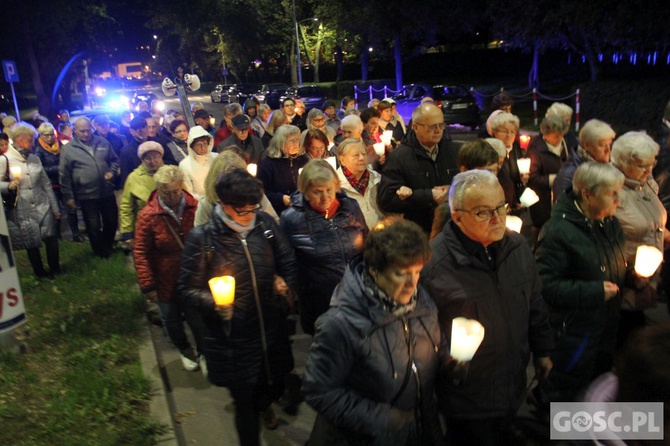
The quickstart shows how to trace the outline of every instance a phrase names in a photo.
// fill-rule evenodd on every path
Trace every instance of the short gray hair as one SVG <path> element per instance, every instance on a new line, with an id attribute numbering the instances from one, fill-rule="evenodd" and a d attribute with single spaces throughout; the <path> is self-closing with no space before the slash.
<path id="1" fill-rule="evenodd" d="M 15 124 L 15 125 L 11 127 L 10 132 L 11 139 L 15 139 L 22 136 L 26 136 L 34 140 L 37 136 L 37 131 L 31 124 L 21 121 Z"/>
<path id="2" fill-rule="evenodd" d="M 519 118 L 511 113 L 504 112 L 499 113 L 491 119 L 490 124 L 491 129 L 494 130 L 508 123 L 514 125 L 518 131 L 520 126 L 520 122 Z"/>
<path id="3" fill-rule="evenodd" d="M 42 134 L 47 133 L 53 133 L 55 130 L 54 126 L 50 123 L 48 122 L 44 122 L 37 128 L 38 133 Z"/>
<path id="4" fill-rule="evenodd" d="M 660 147 L 645 131 L 630 131 L 621 136 L 614 141 L 611 152 L 611 162 L 616 166 L 620 168 L 631 165 L 633 161 L 642 161 L 658 155 Z"/>
<path id="5" fill-rule="evenodd" d="M 547 115 L 542 121 L 540 125 L 540 129 L 542 134 L 548 134 L 555 133 L 565 135 L 569 129 L 569 125 L 561 116 L 555 115 Z"/>
<path id="6" fill-rule="evenodd" d="M 359 146 L 363 148 L 364 152 L 366 151 L 365 145 L 361 139 L 355 138 L 347 138 L 341 142 L 337 148 L 337 153 L 338 157 L 344 156 L 348 151 Z"/>
<path id="7" fill-rule="evenodd" d="M 597 119 L 591 119 L 584 124 L 579 134 L 579 141 L 583 148 L 585 142 L 594 143 L 600 140 L 607 139 L 614 139 L 616 134 L 609 124 Z"/>
<path id="8" fill-rule="evenodd" d="M 153 176 L 153 178 L 157 186 L 157 188 L 163 185 L 166 185 L 176 181 L 184 182 L 184 175 L 182 171 L 178 166 L 172 165 L 163 165 L 157 170 Z"/>
<path id="9" fill-rule="evenodd" d="M 449 191 L 449 203 L 452 214 L 457 210 L 461 209 L 467 193 L 472 189 L 496 185 L 500 188 L 500 183 L 495 175 L 489 171 L 483 170 L 470 170 L 457 174 L 453 179 Z"/>
<path id="10" fill-rule="evenodd" d="M 228 117 L 232 117 L 237 115 L 243 113 L 243 111 L 242 106 L 238 103 L 231 103 L 224 108 L 224 116 Z"/>
<path id="11" fill-rule="evenodd" d="M 556 102 L 551 104 L 551 105 L 547 110 L 545 116 L 549 117 L 550 116 L 557 116 L 563 119 L 569 123 L 571 119 L 573 113 L 573 109 L 568 105 L 563 103 Z"/>
<path id="12" fill-rule="evenodd" d="M 598 194 L 601 188 L 613 188 L 623 185 L 625 178 L 623 174 L 615 167 L 609 163 L 589 162 L 585 162 L 580 165 L 575 172 L 572 182 L 573 192 L 577 201 L 581 202 L 583 199 L 583 193 L 588 192 L 594 194 Z"/>
<path id="13" fill-rule="evenodd" d="M 359 116 L 355 114 L 350 115 L 346 116 L 341 120 L 341 128 L 355 128 L 359 130 L 364 130 L 364 125 L 362 121 Z"/>
<path id="14" fill-rule="evenodd" d="M 319 183 L 319 184 L 331 182 L 336 185 L 336 189 L 340 191 L 340 182 L 337 174 L 331 165 L 325 159 L 321 158 L 319 159 L 311 159 L 303 168 L 298 180 L 298 189 L 304 196 L 314 184 Z"/>
<path id="15" fill-rule="evenodd" d="M 282 158 L 286 157 L 284 150 L 288 137 L 295 134 L 300 135 L 301 133 L 300 129 L 296 126 L 288 124 L 289 125 L 283 125 L 276 129 L 271 140 L 266 152 L 266 156 L 273 158 Z M 299 155 L 304 155 L 304 148 L 300 145 Z"/>
<path id="16" fill-rule="evenodd" d="M 498 153 L 499 157 L 506 157 L 507 155 L 507 151 L 505 146 L 503 142 L 497 138 L 485 138 L 484 141 L 485 141 L 491 145 L 496 151 Z"/>

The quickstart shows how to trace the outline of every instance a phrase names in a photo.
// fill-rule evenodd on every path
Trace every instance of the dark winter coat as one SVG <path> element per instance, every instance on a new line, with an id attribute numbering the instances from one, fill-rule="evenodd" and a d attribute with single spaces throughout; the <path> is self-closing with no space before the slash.
<path id="1" fill-rule="evenodd" d="M 259 164 L 265 153 L 265 148 L 260 138 L 259 137 L 249 134 L 246 140 L 242 141 L 234 134 L 223 141 L 216 147 L 216 151 L 220 153 L 224 148 L 231 146 L 236 146 L 244 152 L 246 156 L 246 161 L 249 163 Z"/>
<path id="2" fill-rule="evenodd" d="M 582 160 L 577 150 L 569 152 L 569 158 L 562 166 L 556 177 L 552 186 L 553 199 L 554 203 L 559 199 L 560 195 L 564 193 L 567 189 L 572 187 L 572 180 L 575 172 L 580 165 L 587 160 Z"/>
<path id="3" fill-rule="evenodd" d="M 148 202 L 139 213 L 135 230 L 134 253 L 134 262 L 137 273 L 141 291 L 145 293 L 156 290 L 159 302 L 174 302 L 176 298 L 175 288 L 180 269 L 182 246 L 194 224 L 195 213 L 198 203 L 192 195 L 184 190 L 185 206 L 179 222 L 160 205 L 156 190 L 151 195 Z M 182 245 L 175 238 L 175 234 L 180 238 Z"/>
<path id="4" fill-rule="evenodd" d="M 309 442 L 310 446 L 329 445 L 423 445 L 427 446 L 439 444 L 439 428 L 433 391 L 438 365 L 447 352 L 443 347 L 434 304 L 423 289 L 418 289 L 416 309 L 399 318 L 383 306 L 378 291 L 367 286 L 363 280 L 365 265 L 361 262 L 352 262 L 333 294 L 332 306 L 317 322 L 317 332 L 307 360 L 303 388 L 306 401 L 319 413 Z M 401 428 L 400 421 L 395 419 L 391 407 L 405 411 L 416 411 L 414 420 Z M 419 439 L 418 432 L 420 425 L 423 435 Z M 416 375 L 412 371 L 412 364 L 416 365 Z"/>
<path id="5" fill-rule="evenodd" d="M 113 181 L 104 180 L 104 175 L 109 172 L 117 176 L 119 168 L 119 159 L 107 140 L 103 138 L 93 135 L 89 145 L 93 150 L 92 156 L 77 138 L 72 139 L 69 143 L 63 146 L 61 150 L 59 166 L 59 179 L 64 200 L 75 198 L 79 200 L 85 200 L 106 198 L 113 195 L 114 191 Z"/>
<path id="6" fill-rule="evenodd" d="M 505 158 L 498 175 L 499 181 L 504 191 L 506 201 L 510 206 L 513 211 L 519 206 L 519 199 L 525 188 L 524 184 L 522 183 L 517 161 L 525 156 L 524 151 L 520 147 L 519 143 L 515 141 L 512 146 L 511 150 Z"/>
<path id="7" fill-rule="evenodd" d="M 419 143 L 414 132 L 410 132 L 403 143 L 387 155 L 387 159 L 383 171 L 379 194 L 379 203 L 382 211 L 392 213 L 402 213 L 406 219 L 413 221 L 420 225 L 426 233 L 430 233 L 435 209 L 437 205 L 433 198 L 432 187 L 451 184 L 452 179 L 458 172 L 456 157 L 459 149 L 457 145 L 445 136 L 438 145 L 439 149 L 436 161 L 432 159 L 428 153 Z M 402 200 L 395 194 L 401 186 L 406 186 L 412 189 L 413 193 L 409 198 Z"/>
<path id="8" fill-rule="evenodd" d="M 220 215 L 215 212 L 206 224 L 194 228 L 190 233 L 183 251 L 177 289 L 183 303 L 197 309 L 202 315 L 205 327 L 204 340 L 204 353 L 207 363 L 209 381 L 218 386 L 255 385 L 263 374 L 268 375 L 273 381 L 279 382 L 294 367 L 293 358 L 285 322 L 286 314 L 284 300 L 273 293 L 274 275 L 282 276 L 291 289 L 296 290 L 297 270 L 293 251 L 273 219 L 263 212 L 258 212 L 256 220 L 256 225 L 244 239 L 226 225 Z M 225 334 L 223 321 L 216 311 L 214 301 L 208 285 L 209 278 L 232 274 L 236 280 L 234 308 L 229 337 Z M 213 246 L 213 256 L 208 263 L 206 252 Z M 263 351 L 263 338 L 268 349 Z M 261 314 L 263 322 L 261 330 Z"/>
<path id="9" fill-rule="evenodd" d="M 305 154 L 292 159 L 284 157 L 280 158 L 273 158 L 267 157 L 263 158 L 259 164 L 258 169 L 257 178 L 263 182 L 264 188 L 264 192 L 272 204 L 277 214 L 280 215 L 287 208 L 284 204 L 283 199 L 284 195 L 290 195 L 297 190 L 297 182 L 299 175 L 299 169 L 303 167 L 307 163 L 308 159 Z"/>
<path id="10" fill-rule="evenodd" d="M 544 283 L 543 296 L 549 307 L 550 320 L 557 346 L 552 356 L 554 367 L 550 375 L 540 383 L 552 401 L 571 401 L 579 389 L 587 385 L 595 376 L 606 371 L 608 361 L 610 367 L 616 340 L 616 331 L 621 303 L 620 295 L 605 302 L 603 281 L 610 281 L 622 287 L 626 271 L 623 231 L 616 217 L 607 218 L 602 221 L 594 221 L 585 217 L 576 207 L 572 190 L 560 196 L 553 209 L 551 219 L 545 224 L 539 238 L 536 253 L 538 269 Z"/>
<path id="11" fill-rule="evenodd" d="M 479 320 L 485 330 L 484 340 L 471 361 L 466 382 L 458 386 L 447 378 L 438 395 L 442 409 L 450 418 L 477 419 L 513 416 L 523 401 L 527 384 L 526 371 L 531 352 L 537 357 L 547 357 L 553 346 L 546 307 L 541 294 L 541 282 L 528 244 L 524 237 L 508 230 L 503 239 L 490 245 L 487 249 L 466 237 L 451 220 L 444 227 L 443 231 L 432 240 L 433 256 L 422 272 L 421 282 L 438 307 L 440 328 L 450 343 L 452 320 L 457 317 Z M 490 254 L 494 260 L 489 263 L 485 254 Z"/>
<path id="12" fill-rule="evenodd" d="M 552 205 L 552 188 L 549 183 L 549 176 L 552 174 L 558 174 L 563 163 L 560 157 L 549 151 L 549 150 L 546 142 L 540 134 L 531 141 L 528 150 L 528 156 L 531 160 L 530 169 L 530 174 L 528 185 L 539 197 L 539 202 L 529 208 L 533 226 L 541 228 L 544 224 L 550 218 Z M 568 153 L 563 152 L 566 158 Z"/>
<path id="13" fill-rule="evenodd" d="M 59 174 L 60 152 L 56 154 L 49 152 L 41 147 L 38 141 L 34 147 L 34 154 L 39 158 L 43 168 L 49 179 L 54 190 L 60 189 Z"/>
<path id="14" fill-rule="evenodd" d="M 295 251 L 300 273 L 298 279 L 302 328 L 306 333 L 314 334 L 314 323 L 319 316 L 328 310 L 332 293 L 335 287 L 341 280 L 348 262 L 362 252 L 365 238 L 369 231 L 358 203 L 343 192 L 336 194 L 341 204 L 332 219 L 326 219 L 323 214 L 316 212 L 298 191 L 292 197 L 292 206 L 282 213 L 280 220 L 280 226 Z"/>

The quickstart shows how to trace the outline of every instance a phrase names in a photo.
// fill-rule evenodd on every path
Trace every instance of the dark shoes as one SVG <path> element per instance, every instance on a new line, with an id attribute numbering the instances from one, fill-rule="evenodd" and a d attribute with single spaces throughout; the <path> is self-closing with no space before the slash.
<path id="1" fill-rule="evenodd" d="M 76 243 L 82 243 L 86 241 L 86 240 L 82 235 L 78 234 L 73 236 L 72 241 Z"/>

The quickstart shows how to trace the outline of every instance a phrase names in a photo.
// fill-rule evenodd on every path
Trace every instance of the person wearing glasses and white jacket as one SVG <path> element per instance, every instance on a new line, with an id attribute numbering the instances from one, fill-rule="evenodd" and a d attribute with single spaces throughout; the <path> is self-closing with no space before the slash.
<path id="1" fill-rule="evenodd" d="M 184 188 L 198 200 L 205 195 L 205 189 L 204 182 L 213 160 L 218 154 L 212 151 L 213 145 L 213 139 L 209 133 L 201 126 L 195 126 L 189 130 L 188 141 L 188 149 L 189 155 L 179 163 L 179 167 L 184 173 Z"/>

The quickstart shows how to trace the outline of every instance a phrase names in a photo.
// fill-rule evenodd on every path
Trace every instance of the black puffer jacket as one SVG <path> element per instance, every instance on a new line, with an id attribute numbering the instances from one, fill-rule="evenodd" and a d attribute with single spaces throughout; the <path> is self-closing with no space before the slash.
<path id="1" fill-rule="evenodd" d="M 514 416 L 525 397 L 526 371 L 531 352 L 538 357 L 547 357 L 553 345 L 546 307 L 541 294 L 541 283 L 529 246 L 523 236 L 510 231 L 499 241 L 489 245 L 486 252 L 483 246 L 468 239 L 451 220 L 444 227 L 443 232 L 432 240 L 433 257 L 423 270 L 421 282 L 438 306 L 440 326 L 446 337 L 450 341 L 453 318 L 460 317 L 478 320 L 485 329 L 485 336 L 470 364 L 467 380 L 457 387 L 448 379 L 438 395 L 443 410 L 451 418 L 475 419 Z M 487 261 L 487 253 L 493 260 Z"/>
<path id="2" fill-rule="evenodd" d="M 435 162 L 419 143 L 414 132 L 410 132 L 403 143 L 390 153 L 384 166 L 379 193 L 379 206 L 382 211 L 393 213 L 403 213 L 405 218 L 415 222 L 421 226 L 426 233 L 430 233 L 435 209 L 437 205 L 433 198 L 432 188 L 451 184 L 452 179 L 458 172 L 456 161 L 459 146 L 449 139 L 445 130 L 444 138 L 438 144 L 439 150 Z M 409 198 L 402 200 L 397 196 L 397 191 L 402 186 L 406 186 L 412 189 L 412 194 Z"/>
<path id="3" fill-rule="evenodd" d="M 244 240 L 224 223 L 220 215 L 214 214 L 207 224 L 195 228 L 190 232 L 182 254 L 177 290 L 185 304 L 193 306 L 201 312 L 205 325 L 204 353 L 207 361 L 209 379 L 214 385 L 225 386 L 256 383 L 267 361 L 271 370 L 270 375 L 276 381 L 293 368 L 293 358 L 284 322 L 286 315 L 282 299 L 273 294 L 274 274 L 283 277 L 291 289 L 295 289 L 296 271 L 295 254 L 272 218 L 263 212 L 258 212 L 255 227 Z M 236 280 L 234 311 L 229 337 L 224 332 L 222 320 L 215 310 L 214 301 L 208 286 L 209 278 L 231 274 Z M 263 351 L 262 334 L 255 290 L 262 310 L 264 332 L 268 352 Z M 214 246 L 213 256 L 208 263 L 206 251 Z M 267 231 L 271 231 L 274 238 L 270 239 Z"/>
<path id="4" fill-rule="evenodd" d="M 435 305 L 423 289 L 418 289 L 416 309 L 401 317 L 396 316 L 383 306 L 377 290 L 367 286 L 362 276 L 365 270 L 364 262 L 351 263 L 333 294 L 332 306 L 317 322 L 317 332 L 307 360 L 303 388 L 306 400 L 319 414 L 309 442 L 310 446 L 329 445 L 429 445 L 440 444 L 434 393 L 434 383 L 440 360 L 447 353 L 442 343 Z M 396 419 L 396 412 L 391 410 L 394 399 L 394 408 L 415 413 L 414 420 L 404 423 Z M 416 373 L 412 372 L 412 364 L 416 365 Z"/>
<path id="5" fill-rule="evenodd" d="M 314 210 L 298 191 L 292 197 L 292 206 L 282 213 L 280 220 L 281 229 L 288 238 L 295 251 L 300 273 L 298 278 L 302 327 L 306 333 L 314 334 L 314 323 L 319 316 L 328 310 L 332 292 L 343 276 L 347 263 L 362 252 L 365 238 L 369 232 L 363 215 L 357 202 L 343 191 L 337 194 L 340 206 L 331 220 Z"/>
<path id="6" fill-rule="evenodd" d="M 605 372 L 612 364 L 621 299 L 620 295 L 605 302 L 603 281 L 610 281 L 622 287 L 624 283 L 626 272 L 624 235 L 617 217 L 606 218 L 602 221 L 590 220 L 580 213 L 573 202 L 575 198 L 570 187 L 567 192 L 560 196 L 553 209 L 551 219 L 545 224 L 539 238 L 536 253 L 538 268 L 544 284 L 543 296 L 549 307 L 550 321 L 558 344 L 552 355 L 554 367 L 549 377 L 540 383 L 551 401 L 570 401 L 582 387 L 588 384 L 595 376 Z"/>

